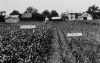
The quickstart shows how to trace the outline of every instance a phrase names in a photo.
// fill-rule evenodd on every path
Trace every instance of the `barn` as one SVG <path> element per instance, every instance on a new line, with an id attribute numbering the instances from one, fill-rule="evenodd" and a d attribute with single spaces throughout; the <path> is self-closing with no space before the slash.
<path id="1" fill-rule="evenodd" d="M 69 17 L 68 15 L 70 21 L 71 20 L 77 20 L 79 18 L 77 17 L 81 15 L 81 13 L 69 13 Z"/>
<path id="2" fill-rule="evenodd" d="M 88 13 L 85 13 L 80 16 L 78 16 L 78 19 L 81 20 L 93 20 L 92 15 Z"/>
<path id="3" fill-rule="evenodd" d="M 84 13 L 83 16 L 82 14 L 83 20 L 93 20 L 92 15 L 88 13 Z"/>
<path id="4" fill-rule="evenodd" d="M 11 16 L 9 17 L 5 17 L 5 22 L 8 23 L 17 23 L 21 20 L 19 20 L 18 16 L 12 16 L 14 17 Z"/>
<path id="5" fill-rule="evenodd" d="M 32 19 L 32 13 L 23 13 L 20 19 L 22 21 L 31 21 Z"/>
<path id="6" fill-rule="evenodd" d="M 69 17 L 68 15 L 69 19 L 70 20 L 75 20 L 75 13 L 69 13 Z"/>
<path id="7" fill-rule="evenodd" d="M 5 22 L 8 23 L 16 23 L 20 21 L 19 18 L 20 14 L 21 15 L 18 11 L 15 10 L 11 13 L 10 13 L 8 17 L 5 17 Z"/>

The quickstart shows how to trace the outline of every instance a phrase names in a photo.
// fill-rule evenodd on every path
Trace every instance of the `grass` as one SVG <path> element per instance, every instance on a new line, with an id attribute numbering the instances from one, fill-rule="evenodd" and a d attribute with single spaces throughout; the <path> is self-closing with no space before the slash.
<path id="1" fill-rule="evenodd" d="M 52 45 L 54 54 L 50 55 L 54 57 L 50 57 L 51 61 L 50 59 L 51 63 L 53 63 L 55 61 L 58 63 L 62 62 L 65 63 L 69 62 L 70 63 L 80 62 L 81 63 L 100 63 L 100 30 L 99 19 L 96 23 L 96 20 L 92 21 L 68 21 L 64 22 L 64 21 L 62 22 L 58 21 L 54 22 L 50 22 L 47 24 L 46 24 L 43 22 L 22 22 L 15 24 L 5 24 L 1 23 L 0 26 L 0 30 L 9 31 L 13 30 L 14 31 L 18 30 L 20 25 L 25 24 L 25 25 L 28 24 L 28 25 L 30 24 L 37 25 L 38 27 L 35 33 L 37 33 L 41 34 L 39 35 L 41 36 L 44 34 L 38 32 L 43 32 L 47 30 L 46 27 L 47 29 L 48 27 L 48 32 L 45 32 L 49 34 L 47 35 L 52 35 L 51 32 L 49 32 L 50 29 L 49 28 L 54 28 L 50 30 L 54 31 L 53 32 L 53 37 L 50 38 L 53 38 L 52 43 L 54 43 L 50 45 Z M 68 38 L 67 33 L 76 33 L 78 32 L 82 32 L 82 35 L 84 36 L 80 37 L 71 37 L 71 39 L 69 42 L 69 36 Z M 35 35 L 37 36 L 40 38 L 42 38 L 37 35 L 39 34 Z M 26 32 L 28 33 L 27 30 Z M 48 41 L 47 39 L 46 41 Z M 12 27 L 13 26 L 15 27 Z"/>
<path id="2" fill-rule="evenodd" d="M 85 63 L 86 60 L 86 63 L 99 63 L 99 60 L 100 58 L 97 57 L 100 52 L 100 51 L 98 51 L 100 48 L 98 47 L 100 44 L 100 38 L 99 40 L 100 36 L 99 37 L 100 33 L 100 26 L 99 24 L 95 25 L 90 23 L 87 24 L 86 22 L 82 23 L 84 22 L 73 21 L 69 22 L 70 21 L 65 22 L 54 22 L 54 27 L 57 28 L 59 33 L 57 34 L 61 37 L 59 38 L 60 40 L 59 44 L 61 44 L 60 48 L 63 48 L 59 50 L 63 51 L 60 53 L 63 54 L 63 53 L 65 54 L 60 56 L 63 57 L 62 61 L 66 63 L 67 63 L 68 60 L 70 63 L 78 62 L 82 63 L 81 62 Z M 69 42 L 68 38 L 70 37 L 67 37 L 67 33 L 74 33 L 77 32 L 82 32 L 83 34 L 83 36 L 81 37 L 71 37 L 71 39 Z M 69 50 L 67 49 L 68 47 L 69 49 Z M 67 59 L 69 58 L 70 60 Z M 70 59 L 73 58 L 72 60 Z"/>
<path id="3" fill-rule="evenodd" d="M 51 54 L 51 50 L 52 46 L 51 48 L 52 38 L 52 27 L 48 24 L 47 26 L 46 24 L 42 22 L 43 23 L 39 22 L 33 22 L 29 23 L 25 22 L 24 23 L 20 22 L 22 23 L 12 24 L 6 24 L 4 23 L 0 24 L 0 38 L 1 36 L 0 41 L 0 54 L 1 52 L 0 58 L 0 62 L 3 61 L 3 63 L 19 63 L 17 62 L 26 63 L 28 62 L 29 63 L 31 62 L 36 63 L 44 62 L 46 63 L 48 59 L 50 54 Z M 23 24 L 28 24 L 29 26 L 29 24 L 33 25 L 31 24 L 37 25 L 37 26 L 34 31 L 34 34 L 32 29 L 20 29 L 20 25 L 22 25 Z"/>

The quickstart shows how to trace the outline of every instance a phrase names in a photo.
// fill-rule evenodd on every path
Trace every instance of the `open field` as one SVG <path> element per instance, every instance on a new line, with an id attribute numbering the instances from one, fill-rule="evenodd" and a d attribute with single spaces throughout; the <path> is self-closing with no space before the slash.
<path id="1" fill-rule="evenodd" d="M 98 25 L 88 24 L 76 21 L 70 21 L 65 22 L 55 22 L 53 23 L 55 32 L 55 42 L 58 42 L 56 43 L 60 45 L 54 47 L 58 49 L 55 50 L 60 51 L 55 53 L 57 54 L 61 57 L 56 56 L 59 57 L 55 59 L 57 60 L 60 59 L 58 60 L 60 61 L 55 63 L 61 63 L 59 62 L 65 63 L 99 63 L 100 61 L 100 54 L 99 56 L 100 52 L 100 46 L 99 48 L 100 44 L 100 25 Z M 67 37 L 67 33 L 74 33 L 76 32 L 82 32 L 83 34 L 83 36 L 81 37 Z"/>
<path id="2" fill-rule="evenodd" d="M 20 60 L 20 61 L 23 60 L 23 62 L 21 63 L 27 63 L 31 62 L 36 63 L 69 63 L 100 63 L 100 26 L 99 24 L 87 23 L 87 21 L 81 22 L 83 21 L 69 21 L 63 22 L 57 21 L 55 22 L 50 22 L 47 24 L 46 24 L 43 22 L 31 22 L 27 23 L 27 22 L 15 24 L 0 24 L 0 33 L 1 37 L 0 40 L 2 45 L 0 45 L 1 50 L 0 52 L 3 55 L 0 55 L 0 58 L 5 58 L 8 56 L 7 58 L 14 55 L 11 54 L 15 54 L 15 58 L 17 58 L 18 60 L 17 61 L 16 63 Z M 33 34 L 32 29 L 22 30 L 18 27 L 23 24 L 33 24 L 37 25 L 37 28 L 36 28 L 34 33 Z M 77 33 L 75 32 L 80 32 L 84 35 L 80 37 L 67 37 L 67 33 Z M 20 53 L 22 53 L 25 52 L 24 54 L 28 54 L 23 56 L 27 57 L 25 58 L 21 57 L 20 55 Z M 15 43 L 19 44 L 16 48 L 12 43 L 17 44 Z M 9 55 L 6 55 L 8 54 L 3 52 L 6 51 L 10 52 L 9 53 Z M 31 53 L 35 59 L 32 59 L 31 55 L 30 55 Z M 29 43 L 25 48 L 25 43 L 27 44 L 27 42 Z M 16 50 L 16 49 L 19 49 L 17 53 Z M 22 42 L 22 47 L 20 47 L 20 46 Z M 13 51 L 9 51 L 7 50 L 12 50 L 13 49 Z M 28 61 L 30 56 L 30 61 Z M 45 51 L 49 51 L 50 52 L 45 52 Z M 13 46 L 14 48 L 10 48 Z M 5 59 L 3 60 L 7 60 L 9 59 Z M 20 59 L 19 60 L 18 58 L 20 57 Z M 32 51 L 29 50 L 32 49 Z M 35 54 L 32 54 L 33 52 Z M 37 57 L 34 56 L 38 55 L 37 56 Z M 21 37 L 21 41 L 20 39 Z M 11 61 L 10 59 L 9 61 Z M 2 46 L 3 45 L 5 46 Z M 32 48 L 29 48 L 30 47 Z M 23 51 L 20 51 L 21 50 Z M 39 53 L 40 52 L 42 53 Z M 1 62 L 1 59 L 0 60 Z M 32 61 L 33 60 L 35 61 Z"/>
<path id="3" fill-rule="evenodd" d="M 52 35 L 51 25 L 48 24 L 47 26 L 45 23 L 37 22 L 26 23 L 28 22 L 25 23 L 11 24 L 3 24 L 5 23 L 0 24 L 0 63 L 2 62 L 3 63 L 47 63 L 47 61 L 49 57 L 51 54 L 51 46 L 52 40 L 51 40 L 53 36 Z M 33 29 L 20 29 L 20 25 L 22 25 L 23 24 L 29 24 L 27 25 L 32 24 L 37 25 L 37 28 L 34 29 L 34 33 L 33 34 Z"/>

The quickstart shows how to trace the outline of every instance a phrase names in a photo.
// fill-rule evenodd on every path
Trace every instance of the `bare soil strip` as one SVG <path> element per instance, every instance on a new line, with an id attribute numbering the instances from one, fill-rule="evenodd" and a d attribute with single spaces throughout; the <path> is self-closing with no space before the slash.
<path id="1" fill-rule="evenodd" d="M 54 32 L 53 36 L 54 34 L 54 39 L 52 40 L 53 42 L 52 46 L 54 50 L 53 52 L 54 52 L 52 56 L 51 57 L 51 58 L 48 63 L 62 63 L 61 58 L 61 53 L 60 48 L 59 39 L 58 35 L 57 28 L 54 28 Z"/>

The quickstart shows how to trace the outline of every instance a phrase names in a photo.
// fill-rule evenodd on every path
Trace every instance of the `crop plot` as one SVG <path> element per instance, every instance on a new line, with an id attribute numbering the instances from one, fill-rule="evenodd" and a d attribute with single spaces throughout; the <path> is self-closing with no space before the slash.
<path id="1" fill-rule="evenodd" d="M 24 22 L 24 23 L 13 24 L 3 25 L 1 23 L 0 28 L 0 37 L 1 35 L 0 42 L 0 46 L 1 50 L 0 51 L 2 54 L 1 53 L 0 58 L 4 58 L 3 59 L 2 62 L 7 63 L 7 62 L 14 63 L 15 59 L 17 63 L 19 62 L 22 63 L 100 63 L 100 29 L 100 25 L 95 25 L 87 24 L 80 22 L 76 21 L 64 22 L 59 22 L 55 21 L 57 22 L 49 22 L 48 24 L 38 23 L 31 23 L 30 21 L 30 24 Z M 35 26 L 28 26 L 30 27 L 24 26 L 21 29 L 20 25 L 37 25 Z M 69 36 L 73 36 L 74 37 L 69 37 Z M 33 30 L 34 28 L 34 32 L 33 34 Z M 77 33 L 80 32 L 82 33 Z M 0 60 L 1 62 L 1 59 Z"/>
<path id="2" fill-rule="evenodd" d="M 99 25 L 95 25 L 87 24 L 75 21 L 71 22 L 55 22 L 53 23 L 54 27 L 55 28 L 57 29 L 56 36 L 58 36 L 58 38 L 59 42 L 58 40 L 59 48 L 59 52 L 58 52 L 61 58 L 59 59 L 63 62 L 61 63 L 100 63 L 100 58 L 98 57 L 100 52 L 100 50 L 99 45 L 100 47 L 99 40 L 100 42 L 99 37 L 100 30 L 99 26 L 100 27 Z M 81 32 L 83 33 L 78 35 L 82 35 L 80 36 L 76 36 L 77 34 L 69 34 L 68 36 L 68 33 L 78 33 L 76 32 Z M 70 42 L 69 39 L 69 35 L 71 36 L 75 35 L 74 37 L 70 37 Z"/>
<path id="3" fill-rule="evenodd" d="M 33 34 L 33 29 L 20 29 L 20 25 L 18 24 L 15 25 L 15 23 L 13 26 L 5 25 L 5 26 L 3 25 L 1 29 L 0 27 L 0 34 L 2 37 L 0 40 L 0 62 L 7 63 L 47 63 L 48 58 L 51 53 L 50 52 L 52 40 L 51 41 L 52 37 L 52 30 L 51 30 L 52 28 L 48 25 L 41 25 L 36 28 L 35 29 Z M 32 25 L 31 28 L 33 28 Z"/>

